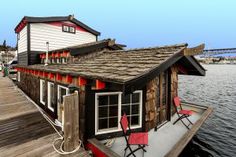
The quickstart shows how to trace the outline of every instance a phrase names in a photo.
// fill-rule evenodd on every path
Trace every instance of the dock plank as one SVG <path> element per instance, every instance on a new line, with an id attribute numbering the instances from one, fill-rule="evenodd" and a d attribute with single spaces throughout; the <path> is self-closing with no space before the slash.
<path id="1" fill-rule="evenodd" d="M 53 148 L 52 144 L 54 139 L 58 137 L 51 125 L 47 122 L 38 110 L 30 100 L 28 100 L 9 78 L 4 78 L 0 76 L 0 134 L 0 157 L 33 157 L 37 156 L 38 157 L 59 157 L 63 156 L 74 157 L 82 157 L 80 156 L 89 157 L 88 153 L 82 149 L 78 152 L 68 155 L 61 155 L 56 152 Z"/>

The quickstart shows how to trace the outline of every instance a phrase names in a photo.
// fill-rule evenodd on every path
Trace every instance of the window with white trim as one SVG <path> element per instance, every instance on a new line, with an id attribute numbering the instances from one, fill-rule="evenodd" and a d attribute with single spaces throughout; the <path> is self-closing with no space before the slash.
<path id="1" fill-rule="evenodd" d="M 76 29 L 75 26 L 73 26 L 64 25 L 63 24 L 62 29 L 63 32 L 72 33 L 76 33 Z"/>
<path id="2" fill-rule="evenodd" d="M 136 91 L 132 94 L 126 95 L 124 95 L 120 92 L 98 93 L 95 94 L 95 134 L 100 134 L 121 131 L 121 127 L 119 123 L 121 117 L 124 112 L 126 113 L 128 118 L 131 129 L 140 128 L 142 125 L 142 91 Z"/>
<path id="3" fill-rule="evenodd" d="M 49 82 L 48 83 L 48 108 L 52 111 L 54 112 L 56 104 L 55 101 L 55 94 L 54 89 L 55 91 L 54 84 L 55 83 Z"/>
<path id="4" fill-rule="evenodd" d="M 66 64 L 67 62 L 67 58 L 63 57 L 62 60 L 62 64 Z"/>
<path id="5" fill-rule="evenodd" d="M 126 113 L 129 123 L 132 126 L 136 126 L 140 124 L 140 118 L 139 120 L 140 115 L 140 111 L 139 113 L 140 107 L 140 93 L 136 92 L 138 93 L 134 93 L 129 95 L 123 95 L 122 93 L 122 104 L 121 111 Z"/>
<path id="6" fill-rule="evenodd" d="M 20 82 L 20 72 L 18 70 L 17 75 L 17 81 Z"/>
<path id="7" fill-rule="evenodd" d="M 66 87 L 58 85 L 58 103 L 62 104 L 63 102 L 63 96 L 70 94 L 69 93 L 69 89 Z"/>
<path id="8" fill-rule="evenodd" d="M 58 64 L 61 63 L 61 59 L 59 58 L 57 58 L 57 62 Z"/>
<path id="9" fill-rule="evenodd" d="M 45 80 L 41 80 L 40 78 L 40 103 L 44 105 L 45 105 L 46 99 L 46 85 Z"/>

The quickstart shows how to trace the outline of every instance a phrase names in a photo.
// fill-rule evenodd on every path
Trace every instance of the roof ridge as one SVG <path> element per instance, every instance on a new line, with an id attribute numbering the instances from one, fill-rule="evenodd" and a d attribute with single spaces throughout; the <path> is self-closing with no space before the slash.
<path id="1" fill-rule="evenodd" d="M 182 43 L 180 44 L 168 45 L 160 46 L 152 47 L 140 48 L 136 48 L 124 50 L 117 50 L 109 51 L 109 50 L 104 53 L 115 52 L 123 52 L 136 51 L 151 50 L 155 49 L 159 49 L 174 48 L 182 47 L 186 47 L 189 45 L 186 43 Z"/>

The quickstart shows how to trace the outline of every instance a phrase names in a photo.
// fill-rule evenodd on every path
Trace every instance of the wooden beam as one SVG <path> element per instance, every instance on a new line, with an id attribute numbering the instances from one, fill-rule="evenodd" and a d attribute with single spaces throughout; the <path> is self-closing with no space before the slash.
<path id="1" fill-rule="evenodd" d="M 64 141 L 65 139 L 64 146 L 64 150 L 67 151 L 71 151 L 78 147 L 79 143 L 79 107 L 78 96 L 77 92 L 64 97 L 64 105 L 63 103 L 64 109 L 64 121 L 63 125 L 64 129 Z"/>
<path id="2" fill-rule="evenodd" d="M 106 84 L 104 84 L 106 83 L 99 80 L 96 80 L 96 85 L 95 89 L 98 90 L 105 89 Z"/>
<path id="3" fill-rule="evenodd" d="M 58 81 L 62 81 L 62 75 L 58 73 L 56 75 L 56 80 Z"/>
<path id="4" fill-rule="evenodd" d="M 86 79 L 82 77 L 78 77 L 78 81 L 77 82 L 78 86 L 83 86 L 87 84 L 87 80 Z"/>
<path id="5" fill-rule="evenodd" d="M 70 75 L 66 75 L 66 82 L 68 83 L 72 83 L 72 76 Z"/>
<path id="6" fill-rule="evenodd" d="M 184 49 L 184 56 L 190 56 L 202 54 L 205 46 L 205 44 L 201 44 L 201 45 L 191 48 L 188 48 Z"/>

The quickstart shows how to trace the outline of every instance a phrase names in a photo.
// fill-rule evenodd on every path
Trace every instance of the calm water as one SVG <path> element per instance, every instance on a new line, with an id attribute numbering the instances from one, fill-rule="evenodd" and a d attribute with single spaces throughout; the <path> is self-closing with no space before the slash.
<path id="1" fill-rule="evenodd" d="M 182 99 L 189 102 L 194 102 L 196 103 L 210 105 L 214 107 L 213 113 L 198 132 L 197 134 L 184 150 L 181 155 L 181 157 L 197 157 L 212 156 L 217 157 L 221 156 L 226 157 L 236 157 L 236 65 L 203 65 L 207 70 L 205 77 L 197 76 L 179 76 L 179 94 Z"/>

